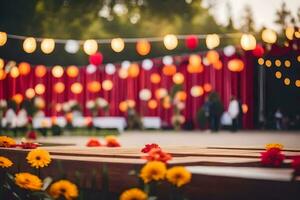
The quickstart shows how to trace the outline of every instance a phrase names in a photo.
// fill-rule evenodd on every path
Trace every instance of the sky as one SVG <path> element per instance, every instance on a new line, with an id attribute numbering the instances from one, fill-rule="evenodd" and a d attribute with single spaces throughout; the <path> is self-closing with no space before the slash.
<path id="1" fill-rule="evenodd" d="M 234 23 L 235 26 L 238 27 L 241 20 L 240 19 L 243 14 L 244 7 L 248 4 L 252 9 L 254 19 L 256 28 L 259 28 L 263 26 L 277 30 L 279 29 L 274 23 L 276 10 L 278 10 L 283 2 L 287 3 L 287 8 L 291 10 L 293 16 L 296 16 L 297 10 L 300 6 L 300 0 L 214 0 L 216 3 L 216 7 L 212 11 L 212 13 L 215 17 L 218 22 L 222 24 L 227 24 L 227 18 L 226 3 L 228 2 L 231 4 Z M 203 3 L 204 7 L 211 0 L 204 0 Z"/>

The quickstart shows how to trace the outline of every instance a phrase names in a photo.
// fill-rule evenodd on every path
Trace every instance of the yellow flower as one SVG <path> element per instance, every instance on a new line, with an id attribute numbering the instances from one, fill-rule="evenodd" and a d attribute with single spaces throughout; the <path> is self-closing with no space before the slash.
<path id="1" fill-rule="evenodd" d="M 0 167 L 5 168 L 11 167 L 13 164 L 13 162 L 9 159 L 5 157 L 0 156 Z"/>
<path id="2" fill-rule="evenodd" d="M 185 167 L 177 166 L 169 169 L 166 174 L 166 177 L 169 182 L 177 186 L 177 187 L 181 187 L 183 185 L 187 184 L 191 179 L 191 173 L 188 171 L 187 171 Z"/>
<path id="3" fill-rule="evenodd" d="M 29 173 L 19 173 L 15 175 L 15 181 L 16 185 L 17 185 L 22 188 L 30 190 L 41 190 L 42 185 L 42 181 L 36 176 Z"/>
<path id="4" fill-rule="evenodd" d="M 120 200 L 146 200 L 148 197 L 146 193 L 141 190 L 137 188 L 134 188 L 127 190 L 122 193 L 120 197 Z"/>
<path id="5" fill-rule="evenodd" d="M 266 147 L 266 150 L 273 148 L 276 148 L 281 150 L 285 147 L 281 144 L 277 143 L 269 143 L 271 144 L 266 144 L 265 149 Z"/>
<path id="6" fill-rule="evenodd" d="M 46 166 L 48 166 L 51 161 L 51 158 L 49 152 L 45 150 L 41 149 L 35 149 L 31 151 L 30 151 L 27 156 L 26 158 L 29 164 L 33 167 L 38 168 L 42 168 Z"/>
<path id="7" fill-rule="evenodd" d="M 67 200 L 71 200 L 76 198 L 78 195 L 78 190 L 76 185 L 71 182 L 67 180 L 60 180 L 52 184 L 49 190 L 49 194 L 55 199 L 57 199 L 61 197 L 63 197 Z"/>
<path id="8" fill-rule="evenodd" d="M 143 179 L 144 183 L 148 183 L 153 180 L 157 181 L 162 180 L 164 179 L 166 172 L 167 171 L 165 163 L 158 161 L 149 161 L 141 170 L 140 177 Z"/>
<path id="9" fill-rule="evenodd" d="M 9 137 L 5 136 L 0 136 L 0 147 L 14 147 L 16 144 L 15 140 Z"/>

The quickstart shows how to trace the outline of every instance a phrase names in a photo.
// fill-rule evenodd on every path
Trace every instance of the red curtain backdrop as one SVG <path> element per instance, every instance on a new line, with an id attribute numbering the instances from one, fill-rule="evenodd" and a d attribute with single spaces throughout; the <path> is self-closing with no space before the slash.
<path id="1" fill-rule="evenodd" d="M 45 114 L 48 116 L 62 115 L 62 113 L 57 113 L 55 109 L 55 104 L 64 102 L 73 99 L 77 100 L 81 105 L 83 109 L 83 114 L 87 116 L 92 114 L 85 108 L 86 101 L 100 97 L 105 98 L 109 103 L 109 116 L 125 116 L 127 115 L 119 110 L 119 103 L 124 100 L 131 99 L 135 100 L 136 104 L 136 110 L 143 113 L 143 116 L 158 116 L 164 121 L 170 124 L 173 109 L 164 109 L 158 100 L 158 108 L 153 110 L 149 109 L 146 102 L 139 100 L 139 90 L 146 88 L 150 89 L 152 93 L 152 98 L 155 98 L 155 90 L 159 88 L 166 88 L 169 92 L 173 84 L 172 77 L 163 75 L 162 70 L 163 65 L 161 58 L 152 59 L 154 64 L 153 68 L 148 71 L 144 70 L 139 62 L 140 70 L 139 77 L 122 79 L 118 75 L 118 69 L 112 76 L 105 73 L 104 66 L 97 67 L 97 71 L 92 74 L 88 74 L 85 67 L 80 67 L 79 76 L 75 78 L 68 77 L 66 73 L 60 78 L 52 77 L 51 68 L 47 68 L 47 74 L 42 78 L 35 77 L 34 66 L 32 66 L 30 73 L 27 75 L 14 78 L 8 75 L 5 79 L 0 81 L 0 99 L 10 99 L 15 93 L 20 93 L 25 96 L 26 89 L 35 87 L 39 83 L 46 85 L 46 91 L 42 96 L 46 102 Z M 196 116 L 197 110 L 203 105 L 205 96 L 209 94 L 205 92 L 201 97 L 192 97 L 190 93 L 191 86 L 198 85 L 202 86 L 206 83 L 210 83 L 213 89 L 219 93 L 224 105 L 226 111 L 232 95 L 236 96 L 242 103 L 248 105 L 248 112 L 243 115 L 243 124 L 244 128 L 253 128 L 253 58 L 251 52 L 245 52 L 240 58 L 245 62 L 245 69 L 241 72 L 232 72 L 228 70 L 227 65 L 228 61 L 237 56 L 227 57 L 220 52 L 220 58 L 223 64 L 222 69 L 218 70 L 214 69 L 211 65 L 207 66 L 204 65 L 204 69 L 203 73 L 191 74 L 187 72 L 188 56 L 174 56 L 174 60 L 177 64 L 177 72 L 181 72 L 185 77 L 183 88 L 187 94 L 186 107 L 183 112 L 186 120 L 196 122 Z M 88 82 L 95 81 L 101 82 L 105 80 L 111 80 L 113 83 L 113 88 L 110 92 L 102 89 L 97 93 L 92 93 L 88 91 L 86 87 Z M 73 94 L 70 89 L 73 82 L 80 82 L 83 86 L 83 90 L 81 94 Z M 63 93 L 59 94 L 55 93 L 53 89 L 53 85 L 60 81 L 65 84 L 65 89 Z M 150 75 L 155 72 L 161 74 L 161 81 L 158 85 L 150 82 Z M 206 53 L 199 53 L 203 59 Z M 105 115 L 101 110 L 98 115 Z M 117 70 L 121 65 L 116 64 Z"/>

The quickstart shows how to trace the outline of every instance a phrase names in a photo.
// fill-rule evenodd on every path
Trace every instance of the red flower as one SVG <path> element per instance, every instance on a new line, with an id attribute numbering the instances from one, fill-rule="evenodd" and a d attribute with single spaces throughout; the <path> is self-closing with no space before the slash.
<path id="1" fill-rule="evenodd" d="M 37 133 L 34 131 L 29 131 L 28 133 L 27 131 L 26 138 L 33 140 L 36 140 L 37 138 Z"/>
<path id="2" fill-rule="evenodd" d="M 20 142 L 22 143 L 17 145 L 17 146 L 22 148 L 23 149 L 34 149 L 38 147 L 39 146 L 41 146 L 37 143 L 29 142 Z"/>
<path id="3" fill-rule="evenodd" d="M 282 151 L 278 148 L 271 148 L 266 151 L 262 153 L 261 154 L 261 161 L 262 165 L 272 167 L 278 167 L 282 164 L 285 157 L 281 152 Z"/>
<path id="4" fill-rule="evenodd" d="M 167 161 L 172 159 L 172 156 L 169 154 L 165 152 L 164 152 L 159 148 L 152 148 L 148 153 L 148 155 L 143 157 L 141 157 L 149 161 L 160 161 L 166 163 Z"/>
<path id="5" fill-rule="evenodd" d="M 148 153 L 151 149 L 156 148 L 160 149 L 159 145 L 158 145 L 154 143 L 150 144 L 146 144 L 145 146 L 141 151 L 141 152 L 146 153 Z"/>
<path id="6" fill-rule="evenodd" d="M 294 175 L 299 176 L 300 174 L 300 155 L 298 156 L 294 156 L 292 157 L 292 161 L 291 165 L 294 170 Z"/>
<path id="7" fill-rule="evenodd" d="M 101 142 L 100 144 L 99 140 L 95 139 L 90 139 L 86 145 L 88 147 L 97 147 L 101 146 Z"/>

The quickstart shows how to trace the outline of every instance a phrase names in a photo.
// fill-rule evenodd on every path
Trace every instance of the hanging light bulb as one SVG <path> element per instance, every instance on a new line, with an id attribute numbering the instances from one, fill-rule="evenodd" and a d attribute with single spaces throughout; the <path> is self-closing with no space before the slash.
<path id="1" fill-rule="evenodd" d="M 64 71 L 62 67 L 58 65 L 57 65 L 53 67 L 52 70 L 52 74 L 55 78 L 59 78 L 63 76 Z"/>
<path id="2" fill-rule="evenodd" d="M 18 67 L 15 66 L 11 68 L 10 73 L 10 74 L 12 78 L 16 78 L 20 75 Z"/>
<path id="3" fill-rule="evenodd" d="M 55 47 L 55 41 L 52 39 L 43 39 L 43 41 L 41 43 L 41 49 L 45 54 L 49 54 L 52 53 Z"/>
<path id="4" fill-rule="evenodd" d="M 88 39 L 90 40 L 86 40 L 84 43 L 84 47 L 83 45 L 84 51 L 87 55 L 91 55 L 96 53 L 98 49 L 98 45 L 96 40 Z"/>
<path id="5" fill-rule="evenodd" d="M 78 52 L 79 48 L 79 43 L 75 40 L 67 40 L 65 47 L 65 51 L 69 53 L 74 54 Z"/>
<path id="6" fill-rule="evenodd" d="M 286 34 L 287 39 L 292 40 L 293 40 L 294 35 L 295 31 L 294 27 L 292 26 L 288 26 L 290 27 L 287 27 L 285 31 L 285 36 Z"/>
<path id="7" fill-rule="evenodd" d="M 178 44 L 178 40 L 176 36 L 172 34 L 169 34 L 164 37 L 164 41 L 163 41 L 165 46 L 167 50 L 172 50 L 176 48 Z"/>
<path id="8" fill-rule="evenodd" d="M 4 46 L 6 44 L 7 40 L 7 34 L 4 32 L 0 32 L 0 46 Z"/>
<path id="9" fill-rule="evenodd" d="M 115 73 L 116 69 L 115 65 L 111 64 L 113 63 L 109 63 L 105 66 L 105 70 L 106 74 L 111 75 Z"/>
<path id="10" fill-rule="evenodd" d="M 23 48 L 26 53 L 32 53 L 36 50 L 36 46 L 37 46 L 35 38 L 31 37 L 29 37 L 25 39 L 23 43 Z"/>
<path id="11" fill-rule="evenodd" d="M 111 48 L 114 50 L 112 51 L 119 52 L 120 52 L 124 49 L 125 45 L 124 40 L 121 38 L 116 38 L 112 39 L 111 44 Z"/>
<path id="12" fill-rule="evenodd" d="M 262 40 L 267 43 L 272 44 L 276 42 L 277 40 L 277 36 L 276 32 L 270 29 L 265 29 L 264 31 L 263 29 L 262 36 Z"/>
<path id="13" fill-rule="evenodd" d="M 250 50 L 251 50 L 255 49 L 256 45 L 256 40 L 254 36 L 250 34 L 243 34 L 240 41 L 241 45 L 242 48 L 247 51 Z"/>
<path id="14" fill-rule="evenodd" d="M 139 54 L 143 56 L 144 56 L 150 53 L 151 47 L 150 43 L 147 40 L 143 39 L 141 40 L 139 40 L 136 45 L 136 50 L 138 53 Z"/>
<path id="15" fill-rule="evenodd" d="M 217 47 L 217 45 L 218 47 L 220 43 L 220 39 L 218 35 L 216 34 L 209 34 L 208 36 L 207 34 L 206 41 L 206 45 L 208 49 L 212 49 Z"/>

